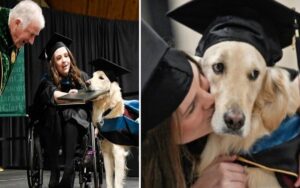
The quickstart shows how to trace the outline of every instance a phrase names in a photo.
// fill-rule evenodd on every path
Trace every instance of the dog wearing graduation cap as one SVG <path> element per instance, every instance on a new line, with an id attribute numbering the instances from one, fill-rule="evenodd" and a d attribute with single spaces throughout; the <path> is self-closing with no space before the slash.
<path id="1" fill-rule="evenodd" d="M 96 67 L 97 71 L 93 73 L 93 77 L 88 81 L 89 89 L 93 90 L 104 89 L 109 89 L 109 93 L 93 100 L 93 106 L 92 121 L 94 125 L 100 125 L 100 135 L 104 138 L 101 142 L 101 150 L 103 155 L 106 179 L 106 184 L 108 188 L 122 188 L 124 185 L 124 180 L 126 176 L 126 157 L 129 153 L 129 145 L 138 145 L 135 143 L 131 143 L 132 140 L 128 138 L 123 128 L 118 127 L 125 121 L 123 116 L 125 107 L 121 92 L 119 85 L 116 81 L 116 77 L 129 72 L 128 70 L 103 58 L 95 60 L 91 63 Z"/>
<path id="2" fill-rule="evenodd" d="M 288 8 L 272 0 L 261 1 L 257 0 L 222 0 L 214 1 L 204 0 L 189 2 L 169 13 L 169 16 L 203 34 L 196 51 L 203 72 L 210 82 L 210 91 L 215 97 L 215 111 L 212 118 L 212 126 L 214 133 L 210 135 L 206 146 L 201 155 L 201 160 L 198 170 L 200 177 L 202 171 L 218 156 L 224 154 L 240 154 L 239 161 L 246 164 L 249 177 L 248 182 L 248 187 L 293 187 L 298 170 L 298 158 L 300 138 L 300 116 L 295 114 L 300 105 L 299 82 L 298 71 L 276 67 L 272 67 L 282 56 L 282 48 L 291 44 L 294 33 L 294 18 L 300 19 L 300 14 L 294 12 Z"/>

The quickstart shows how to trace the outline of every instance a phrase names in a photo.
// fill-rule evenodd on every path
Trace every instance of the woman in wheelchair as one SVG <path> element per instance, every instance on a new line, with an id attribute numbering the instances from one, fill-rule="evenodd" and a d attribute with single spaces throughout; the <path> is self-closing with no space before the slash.
<path id="1" fill-rule="evenodd" d="M 44 145 L 47 155 L 51 172 L 49 187 L 61 187 L 66 188 L 73 187 L 75 174 L 73 160 L 75 156 L 75 151 L 77 143 L 81 140 L 86 133 L 89 125 L 90 109 L 87 105 L 69 105 L 57 106 L 65 102 L 60 100 L 57 98 L 68 93 L 76 93 L 78 90 L 86 87 L 85 82 L 88 78 L 87 74 L 79 70 L 72 54 L 68 48 L 72 41 L 68 38 L 59 34 L 55 33 L 49 41 L 39 57 L 49 62 L 49 73 L 44 76 L 41 83 L 43 87 L 39 94 L 41 99 L 38 101 L 47 107 L 42 116 L 44 124 L 39 131 L 41 137 L 44 141 Z M 64 175 L 59 183 L 60 173 L 58 164 L 59 154 L 59 148 L 62 141 L 63 145 L 65 159 L 64 172 Z M 56 120 L 58 115 L 59 121 Z"/>

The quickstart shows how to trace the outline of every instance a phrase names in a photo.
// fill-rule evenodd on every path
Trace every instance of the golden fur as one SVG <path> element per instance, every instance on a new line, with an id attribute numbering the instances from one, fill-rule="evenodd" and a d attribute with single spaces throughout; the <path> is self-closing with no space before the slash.
<path id="1" fill-rule="evenodd" d="M 107 89 L 111 91 L 107 94 L 99 97 L 93 101 L 93 108 L 92 121 L 94 125 L 102 121 L 102 117 L 108 119 L 124 115 L 124 104 L 121 93 L 121 90 L 117 82 L 112 82 L 112 84 L 103 71 L 98 71 L 93 74 L 93 77 L 89 80 L 90 84 L 89 88 L 92 90 Z M 126 175 L 126 156 L 128 155 L 129 147 L 125 146 L 117 145 L 110 142 L 105 138 L 101 143 L 101 150 L 103 154 L 106 178 L 107 188 L 122 188 L 124 184 L 124 179 Z M 109 114 L 103 117 L 103 113 L 108 109 L 112 109 Z"/>
<path id="2" fill-rule="evenodd" d="M 287 71 L 283 69 L 274 67 L 268 69 L 264 60 L 260 53 L 252 46 L 243 42 L 228 41 L 221 42 L 210 47 L 199 61 L 205 75 L 208 79 L 210 83 L 210 91 L 215 97 L 215 111 L 212 118 L 212 127 L 214 131 L 209 137 L 207 144 L 201 155 L 201 161 L 198 170 L 200 176 L 202 172 L 218 155 L 227 154 L 238 153 L 241 151 L 247 151 L 259 137 L 269 134 L 280 125 L 280 122 L 288 115 L 294 114 L 299 107 L 300 101 L 298 79 L 291 82 Z M 249 176 L 248 183 L 249 188 L 266 187 L 280 187 L 273 173 L 254 168 L 248 168 L 247 171 Z M 230 111 L 237 111 L 244 115 L 245 119 L 242 127 L 237 130 L 231 130 L 224 121 L 224 114 Z M 216 74 L 212 67 L 221 62 L 224 66 L 224 72 Z M 257 79 L 248 79 L 255 71 L 259 72 Z"/>

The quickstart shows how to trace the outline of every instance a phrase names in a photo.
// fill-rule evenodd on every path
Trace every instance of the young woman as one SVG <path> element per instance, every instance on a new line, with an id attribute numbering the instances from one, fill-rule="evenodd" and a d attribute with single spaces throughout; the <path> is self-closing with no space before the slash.
<path id="1" fill-rule="evenodd" d="M 73 187 L 74 181 L 74 165 L 75 147 L 80 142 L 88 127 L 89 110 L 86 105 L 58 106 L 58 104 L 65 102 L 58 99 L 59 97 L 68 93 L 76 93 L 78 90 L 86 87 L 85 82 L 88 78 L 87 74 L 79 70 L 77 66 L 74 58 L 67 46 L 71 44 L 71 40 L 59 34 L 55 34 L 51 38 L 41 56 L 45 58 L 49 61 L 50 71 L 43 79 L 41 84 L 42 88 L 39 94 L 40 99 L 39 104 L 47 106 L 41 117 L 45 125 L 40 128 L 41 137 L 45 142 L 45 147 L 47 155 L 49 158 L 51 173 L 49 187 L 61 187 L 66 188 Z M 60 183 L 58 183 L 60 177 L 58 163 L 58 151 L 62 141 L 64 154 L 65 158 L 64 173 Z M 59 123 L 55 120 L 59 117 Z"/>
<path id="2" fill-rule="evenodd" d="M 201 70 L 194 62 L 181 52 L 168 47 L 162 40 L 153 30 L 143 23 L 142 26 L 142 55 L 141 59 L 142 81 L 142 171 L 142 187 L 146 188 L 159 187 L 169 188 L 200 187 L 245 187 L 247 177 L 242 166 L 232 163 L 237 156 L 221 156 L 209 167 L 199 177 L 195 172 L 196 163 L 199 162 L 198 157 L 205 144 L 206 140 L 205 136 L 211 132 L 210 122 L 214 109 L 214 98 L 209 92 L 209 84 L 206 78 L 201 74 Z"/>

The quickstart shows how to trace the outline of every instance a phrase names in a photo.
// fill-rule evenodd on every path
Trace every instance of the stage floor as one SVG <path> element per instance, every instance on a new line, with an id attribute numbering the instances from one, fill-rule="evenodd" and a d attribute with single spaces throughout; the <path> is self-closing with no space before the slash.
<path id="1" fill-rule="evenodd" d="M 0 172 L 0 187 L 3 188 L 28 188 L 27 179 L 26 170 L 16 170 L 6 169 L 2 172 Z M 128 177 L 125 182 L 125 188 L 138 188 L 139 184 L 138 180 L 139 181 L 138 177 Z M 44 183 L 43 188 L 48 188 L 48 184 L 50 175 L 50 172 L 48 171 L 44 171 Z M 78 177 L 76 174 L 75 185 L 74 183 L 74 188 L 79 188 Z M 103 184 L 102 188 L 104 188 L 106 187 L 104 178 L 103 180 Z M 62 176 L 62 171 L 61 174 Z"/>

